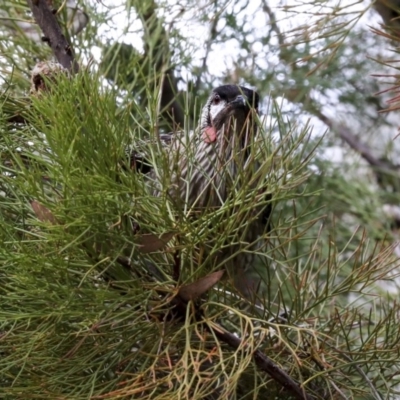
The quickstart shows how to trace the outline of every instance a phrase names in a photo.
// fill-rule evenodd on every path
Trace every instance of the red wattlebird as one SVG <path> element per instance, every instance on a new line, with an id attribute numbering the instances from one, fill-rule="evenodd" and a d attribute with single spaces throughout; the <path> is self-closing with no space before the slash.
<path id="1" fill-rule="evenodd" d="M 254 139 L 257 134 L 256 114 L 258 110 L 259 98 L 258 94 L 249 88 L 233 85 L 223 85 L 213 90 L 202 110 L 199 126 L 188 134 L 161 134 L 160 139 L 167 146 L 168 158 L 167 167 L 153 169 L 149 174 L 155 183 L 154 195 L 159 196 L 167 196 L 176 206 L 185 210 L 186 215 L 206 216 L 207 225 L 218 224 L 223 231 L 217 233 L 215 229 L 209 230 L 215 235 L 219 234 L 224 239 L 220 249 L 212 248 L 216 238 L 210 238 L 204 246 L 209 249 L 202 252 L 203 260 L 209 256 L 208 261 L 226 268 L 235 281 L 240 280 L 243 271 L 254 264 L 255 253 L 259 247 L 259 237 L 266 231 L 271 210 L 268 195 L 262 192 L 262 187 L 257 183 L 257 179 L 262 181 L 266 178 L 259 171 L 254 158 Z M 248 291 L 239 281 L 235 284 L 243 293 Z M 140 164 L 142 172 L 146 170 L 145 164 Z M 252 282 L 249 289 L 255 290 Z M 239 192 L 242 199 L 237 199 Z"/>

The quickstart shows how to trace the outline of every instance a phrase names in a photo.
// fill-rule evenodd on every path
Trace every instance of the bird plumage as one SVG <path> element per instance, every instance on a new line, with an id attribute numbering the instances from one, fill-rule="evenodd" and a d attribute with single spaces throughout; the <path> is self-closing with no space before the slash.
<path id="1" fill-rule="evenodd" d="M 181 134 L 175 134 L 170 138 L 171 143 L 169 151 L 171 168 L 169 172 L 171 187 L 167 190 L 171 198 L 185 202 L 186 206 L 198 209 L 216 208 L 222 206 L 229 196 L 229 184 L 233 184 L 237 176 L 238 170 L 242 169 L 248 155 L 246 150 L 251 140 L 250 135 L 255 135 L 257 131 L 254 115 L 257 111 L 259 99 L 257 93 L 247 88 L 233 85 L 225 85 L 214 89 L 202 111 L 199 126 L 187 135 Z"/>
<path id="2" fill-rule="evenodd" d="M 226 219 L 235 212 L 238 216 L 238 224 L 244 227 L 241 233 L 233 229 L 222 233 L 227 236 L 223 248 L 217 251 L 213 250 L 213 263 L 222 264 L 230 271 L 243 271 L 254 263 L 254 253 L 258 246 L 257 239 L 264 232 L 270 209 L 262 202 L 258 202 L 262 206 L 247 207 L 245 211 L 239 210 L 243 203 L 238 203 L 235 197 L 241 187 L 257 187 L 255 183 L 251 184 L 252 173 L 257 167 L 249 164 L 255 160 L 250 157 L 251 145 L 257 133 L 256 114 L 258 110 L 259 97 L 257 93 L 250 89 L 234 85 L 224 85 L 213 90 L 202 110 L 198 127 L 188 134 L 178 133 L 161 137 L 162 142 L 168 142 L 168 170 L 160 168 L 149 173 L 155 184 L 154 195 L 159 196 L 165 195 L 178 207 L 187 211 L 189 215 L 197 215 L 224 208 Z M 207 248 L 212 247 L 212 237 Z M 203 254 L 207 258 L 207 250 Z M 243 198 L 243 202 L 250 202 Z M 251 200 L 257 203 L 256 199 Z"/>

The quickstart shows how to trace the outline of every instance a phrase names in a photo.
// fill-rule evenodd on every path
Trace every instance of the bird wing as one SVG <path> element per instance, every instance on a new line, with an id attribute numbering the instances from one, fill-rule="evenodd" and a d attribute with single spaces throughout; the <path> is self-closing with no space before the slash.
<path id="1" fill-rule="evenodd" d="M 136 143 L 135 146 L 129 146 L 126 150 L 127 157 L 129 161 L 130 170 L 134 171 L 139 172 L 145 175 L 149 173 L 153 170 L 148 152 L 146 149 L 150 144 L 154 143 L 158 140 L 162 147 L 168 149 L 173 141 L 174 136 L 180 133 L 161 133 L 156 140 L 148 140 Z"/>

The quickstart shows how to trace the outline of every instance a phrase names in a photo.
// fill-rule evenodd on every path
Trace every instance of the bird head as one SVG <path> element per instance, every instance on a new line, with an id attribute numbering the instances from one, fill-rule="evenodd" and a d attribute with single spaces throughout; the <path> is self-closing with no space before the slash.
<path id="1" fill-rule="evenodd" d="M 244 135 L 249 130 L 246 125 L 251 124 L 247 126 L 253 128 L 252 112 L 258 111 L 259 95 L 254 91 L 245 87 L 234 85 L 222 85 L 213 90 L 208 100 L 203 109 L 201 117 L 201 131 L 202 139 L 207 143 L 220 142 L 225 138 L 229 140 L 231 135 Z"/>

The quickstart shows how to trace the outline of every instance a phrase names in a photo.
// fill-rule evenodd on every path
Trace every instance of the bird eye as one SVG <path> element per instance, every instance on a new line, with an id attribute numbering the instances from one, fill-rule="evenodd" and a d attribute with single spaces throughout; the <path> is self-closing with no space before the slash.
<path id="1" fill-rule="evenodd" d="M 218 105 L 220 103 L 221 99 L 219 95 L 215 95 L 213 99 L 213 103 L 214 105 Z"/>

